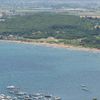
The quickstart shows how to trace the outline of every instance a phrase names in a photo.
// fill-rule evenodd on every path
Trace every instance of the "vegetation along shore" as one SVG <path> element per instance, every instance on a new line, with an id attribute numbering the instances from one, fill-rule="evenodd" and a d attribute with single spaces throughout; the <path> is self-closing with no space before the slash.
<path id="1" fill-rule="evenodd" d="M 5 21 L 1 21 L 0 24 L 0 39 L 3 40 L 19 41 L 24 42 L 33 42 L 37 43 L 53 45 L 59 47 L 76 48 L 76 47 L 83 50 L 84 49 L 86 48 L 86 50 L 94 50 L 99 51 L 100 47 L 100 28 L 99 23 L 100 25 L 100 20 L 99 18 L 95 16 L 96 17 L 87 16 L 83 17 L 78 15 L 71 15 L 67 13 L 55 13 L 45 12 L 43 13 L 35 13 L 28 15 L 24 15 L 20 16 L 20 15 L 17 16 L 5 17 Z"/>
<path id="2" fill-rule="evenodd" d="M 31 41 L 27 40 L 29 41 L 25 40 L 26 41 L 18 40 L 0 40 L 0 42 L 6 42 L 11 43 L 9 42 L 14 43 L 16 43 L 23 44 L 21 43 L 25 44 L 29 44 L 41 46 L 51 47 L 56 48 L 62 48 L 74 50 L 79 51 L 85 51 L 89 52 L 98 53 L 96 52 L 100 53 L 100 49 L 94 48 L 85 47 L 72 45 L 70 44 L 56 43 L 52 43 L 48 42 L 47 38 L 46 40 L 42 39 L 40 40 L 33 40 Z"/>

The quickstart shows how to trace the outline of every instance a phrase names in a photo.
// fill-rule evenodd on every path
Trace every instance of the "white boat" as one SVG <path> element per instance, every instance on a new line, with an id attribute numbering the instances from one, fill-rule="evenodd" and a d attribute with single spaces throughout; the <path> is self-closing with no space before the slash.
<path id="1" fill-rule="evenodd" d="M 79 85 L 82 87 L 88 87 L 84 84 Z"/>
<path id="2" fill-rule="evenodd" d="M 38 97 L 34 97 L 32 98 L 38 100 L 40 98 Z"/>
<path id="3" fill-rule="evenodd" d="M 7 89 L 15 89 L 15 86 L 11 85 L 12 86 L 7 86 Z"/>
<path id="4" fill-rule="evenodd" d="M 31 96 L 37 97 L 43 95 L 40 93 L 36 93 Z"/>
<path id="5" fill-rule="evenodd" d="M 27 95 L 27 96 L 24 97 L 24 100 L 32 100 L 34 98 L 32 98 Z M 38 99 L 37 98 L 37 100 L 38 100 Z"/>
<path id="6" fill-rule="evenodd" d="M 54 100 L 61 100 L 61 97 L 54 97 Z"/>
<path id="7" fill-rule="evenodd" d="M 16 95 L 20 95 L 20 96 L 28 94 L 26 92 L 22 92 L 20 91 L 16 93 Z"/>
<path id="8" fill-rule="evenodd" d="M 17 96 L 17 99 L 24 99 L 24 96 Z"/>
<path id="9" fill-rule="evenodd" d="M 52 98 L 52 95 L 46 95 L 43 97 L 48 98 Z"/>
<path id="10" fill-rule="evenodd" d="M 83 91 L 89 91 L 88 88 L 82 88 Z"/>

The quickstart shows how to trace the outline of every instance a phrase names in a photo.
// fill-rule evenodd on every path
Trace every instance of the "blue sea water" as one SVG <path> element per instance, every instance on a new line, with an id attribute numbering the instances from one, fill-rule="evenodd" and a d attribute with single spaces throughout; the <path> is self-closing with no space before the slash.
<path id="1" fill-rule="evenodd" d="M 14 85 L 19 87 L 23 89 L 24 91 L 32 93 L 37 92 L 43 92 L 48 93 L 62 97 L 62 100 L 92 100 L 93 97 L 98 97 L 96 98 L 100 99 L 100 53 L 96 53 L 81 51 L 70 50 L 68 49 L 56 48 L 27 44 L 20 44 L 14 43 L 0 42 L 0 93 L 5 93 L 5 90 L 6 86 L 10 85 Z M 81 89 L 84 87 L 80 86 L 85 84 L 87 87 L 88 91 L 85 91 Z"/>

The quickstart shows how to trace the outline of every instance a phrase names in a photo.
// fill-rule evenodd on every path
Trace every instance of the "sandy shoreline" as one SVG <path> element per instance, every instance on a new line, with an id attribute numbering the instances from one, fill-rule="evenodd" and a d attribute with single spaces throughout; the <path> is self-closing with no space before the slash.
<path id="1" fill-rule="evenodd" d="M 54 43 L 52 44 L 44 42 L 43 43 L 39 42 L 33 42 L 23 41 L 9 40 L 0 40 L 0 42 L 9 42 L 18 43 L 22 44 L 20 43 L 25 44 L 30 44 L 44 46 L 49 47 L 60 48 L 64 48 L 73 50 L 82 51 L 95 52 L 93 53 L 98 52 L 100 53 L 100 49 L 92 48 L 87 48 L 79 46 L 68 45 L 62 44 L 58 44 Z"/>

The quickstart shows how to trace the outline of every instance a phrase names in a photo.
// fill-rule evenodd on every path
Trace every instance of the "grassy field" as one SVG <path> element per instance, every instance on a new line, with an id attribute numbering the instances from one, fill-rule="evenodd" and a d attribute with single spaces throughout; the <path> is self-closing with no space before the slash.
<path id="1" fill-rule="evenodd" d="M 21 31 L 25 30 L 23 31 L 31 30 L 35 31 L 35 30 L 39 31 L 50 30 L 48 29 L 55 30 L 51 28 L 53 27 L 51 26 L 57 25 L 58 27 L 59 25 L 58 30 L 60 29 L 61 30 L 60 26 L 68 25 L 78 27 L 76 28 L 80 27 L 81 24 L 81 28 L 89 29 L 87 28 L 91 27 L 91 23 L 90 23 L 86 21 L 85 22 L 81 20 L 78 16 L 66 15 L 50 13 L 34 13 L 36 14 L 25 16 L 17 16 L 10 19 L 8 19 L 4 22 L 0 22 L 0 32 L 14 32 Z"/>

